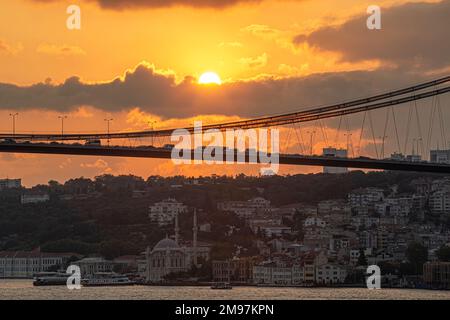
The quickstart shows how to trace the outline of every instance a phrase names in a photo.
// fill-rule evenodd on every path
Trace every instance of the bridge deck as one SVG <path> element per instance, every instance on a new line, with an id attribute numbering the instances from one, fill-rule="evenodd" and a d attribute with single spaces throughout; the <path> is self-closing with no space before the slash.
<path id="1" fill-rule="evenodd" d="M 171 149 L 144 147 L 88 146 L 60 144 L 40 144 L 22 143 L 10 144 L 4 143 L 0 145 L 0 153 L 19 153 L 42 154 L 78 155 L 97 156 L 120 157 L 148 158 L 171 159 Z M 286 165 L 323 166 L 389 170 L 440 173 L 450 174 L 450 165 L 424 162 L 413 162 L 390 160 L 383 160 L 364 158 L 345 158 L 284 154 L 280 154 L 279 159 L 279 164 Z M 245 159 L 245 163 L 261 163 L 260 158 L 255 159 L 251 159 L 247 153 Z M 233 162 L 242 163 L 242 161 L 238 161 L 236 154 Z M 194 157 L 194 153 L 191 149 L 190 156 L 192 160 Z"/>

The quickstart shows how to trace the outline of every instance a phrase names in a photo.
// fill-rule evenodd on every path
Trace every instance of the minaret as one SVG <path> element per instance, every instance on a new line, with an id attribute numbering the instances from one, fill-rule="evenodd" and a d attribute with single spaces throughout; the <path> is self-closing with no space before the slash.
<path id="1" fill-rule="evenodd" d="M 197 259 L 197 234 L 198 230 L 197 223 L 197 216 L 196 209 L 194 209 L 193 226 L 193 262 L 196 267 L 198 262 Z"/>
<path id="2" fill-rule="evenodd" d="M 150 282 L 150 265 L 151 267 L 150 258 L 150 248 L 151 247 L 147 246 L 146 251 L 146 281 L 149 282 Z"/>
<path id="3" fill-rule="evenodd" d="M 178 214 L 176 214 L 175 219 L 175 241 L 178 245 L 179 243 L 179 225 Z"/>

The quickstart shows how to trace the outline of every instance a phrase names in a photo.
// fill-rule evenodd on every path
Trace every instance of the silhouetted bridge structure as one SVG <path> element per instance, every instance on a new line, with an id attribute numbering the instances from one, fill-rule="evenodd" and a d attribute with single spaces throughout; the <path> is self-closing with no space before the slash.
<path id="1" fill-rule="evenodd" d="M 450 165 L 421 161 L 421 156 L 426 156 L 432 145 L 434 120 L 437 116 L 440 126 L 440 130 L 437 145 L 447 145 L 449 140 L 446 133 L 447 128 L 439 98 L 450 91 L 450 75 L 441 78 L 404 88 L 359 99 L 287 113 L 231 122 L 206 124 L 202 126 L 202 132 L 212 129 L 220 131 L 284 127 L 290 129 L 285 139 L 286 151 L 279 150 L 279 164 L 300 165 L 390 170 L 399 170 L 444 173 L 450 173 Z M 15 114 L 13 118 L 13 133 L 0 133 L 0 152 L 19 153 L 54 154 L 104 156 L 147 158 L 157 158 L 166 159 L 171 158 L 171 150 L 154 146 L 153 138 L 163 139 L 187 133 L 196 134 L 196 127 L 118 132 L 109 132 L 109 122 L 113 119 L 105 119 L 108 123 L 108 132 L 82 133 L 51 133 L 15 132 Z M 369 125 L 371 135 L 369 144 L 374 150 L 372 157 L 356 157 L 348 117 L 354 114 L 363 114 L 357 152 L 361 155 L 361 142 L 363 138 L 365 125 Z M 313 151 L 314 139 L 316 131 L 322 133 L 324 145 L 338 149 L 341 126 L 344 122 L 348 123 L 345 135 L 347 140 L 346 157 L 316 156 Z M 395 130 L 392 136 L 395 140 L 395 155 L 400 155 L 402 159 L 390 160 L 385 158 L 385 146 L 390 118 Z M 396 114 L 394 107 L 410 103 L 408 116 L 401 119 L 401 123 L 407 124 L 404 144 L 400 142 L 400 137 Z M 370 113 L 383 108 L 386 112 L 384 128 L 381 136 L 377 136 Z M 323 123 L 324 119 L 339 119 L 334 146 L 330 143 Z M 428 128 L 424 128 L 421 122 L 428 121 L 418 111 L 417 101 L 431 98 L 431 108 Z M 151 137 L 153 146 L 109 146 L 111 140 L 132 141 Z M 309 132 L 310 138 L 306 143 L 299 125 L 303 123 L 315 124 Z M 291 132 L 295 133 L 298 143 L 293 146 L 300 148 L 298 153 L 289 150 Z M 415 137 L 410 138 L 415 115 L 417 121 Z M 412 156 L 405 162 L 406 156 L 412 140 Z M 247 157 L 246 162 L 261 162 L 259 158 L 255 160 Z M 100 140 L 108 140 L 108 146 L 101 146 Z M 426 136 L 421 133 L 428 129 Z M 86 140 L 86 145 L 78 143 Z M 69 140 L 77 143 L 70 144 Z M 352 157 L 348 156 L 351 150 Z M 235 162 L 239 162 L 236 157 Z"/>
<path id="2" fill-rule="evenodd" d="M 172 150 L 165 148 L 139 147 L 99 146 L 84 146 L 61 144 L 33 144 L 29 143 L 21 144 L 0 144 L 0 152 L 15 153 L 74 155 L 121 157 L 146 158 L 171 159 Z M 292 154 L 279 154 L 279 163 L 283 165 L 323 166 L 386 170 L 409 171 L 450 174 L 450 165 L 424 162 L 416 162 L 392 160 L 381 160 L 362 157 L 356 158 L 344 158 L 320 156 L 312 156 Z M 256 160 L 251 157 L 247 150 L 245 153 L 245 160 L 241 163 L 265 163 L 260 158 L 258 153 Z M 234 154 L 234 163 L 239 163 L 238 154 Z M 194 151 L 190 150 L 190 159 L 194 161 Z"/>

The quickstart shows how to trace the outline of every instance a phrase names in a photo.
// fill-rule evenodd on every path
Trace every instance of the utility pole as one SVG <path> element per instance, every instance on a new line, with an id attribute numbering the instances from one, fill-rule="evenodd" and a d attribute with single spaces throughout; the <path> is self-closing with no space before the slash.
<path id="1" fill-rule="evenodd" d="M 107 144 L 109 147 L 110 143 L 110 122 L 114 120 L 111 118 L 107 118 L 103 120 L 107 122 L 107 137 L 108 135 Z"/>
<path id="2" fill-rule="evenodd" d="M 15 129 L 16 117 L 20 114 L 16 112 L 17 113 L 13 113 L 9 115 L 12 117 L 12 132 L 14 138 L 15 136 Z"/>
<path id="3" fill-rule="evenodd" d="M 68 116 L 62 115 L 57 117 L 60 119 L 61 119 L 61 136 L 63 139 L 64 135 L 64 120 L 68 118 L 66 117 Z"/>

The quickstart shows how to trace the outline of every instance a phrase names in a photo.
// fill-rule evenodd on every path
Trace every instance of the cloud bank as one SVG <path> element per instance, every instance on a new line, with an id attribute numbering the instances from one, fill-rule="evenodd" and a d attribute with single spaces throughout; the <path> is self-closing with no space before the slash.
<path id="1" fill-rule="evenodd" d="M 342 61 L 351 62 L 378 59 L 398 66 L 411 67 L 419 69 L 434 69 L 450 66 L 450 27 L 449 23 L 450 11 L 450 0 L 446 0 L 439 3 L 411 3 L 387 9 L 381 9 L 382 30 L 369 30 L 366 26 L 367 15 L 356 17 L 337 27 L 323 27 L 308 35 L 301 34 L 294 37 L 294 44 L 300 44 L 306 42 L 310 45 L 323 50 L 339 52 L 342 54 Z"/>
<path id="2" fill-rule="evenodd" d="M 423 81 L 425 76 L 417 74 L 412 74 L 406 71 L 392 70 L 360 71 L 316 74 L 304 77 L 282 78 L 259 78 L 247 81 L 228 82 L 216 87 L 198 85 L 194 77 L 186 77 L 178 83 L 174 74 L 163 73 L 151 65 L 144 63 L 131 70 L 127 71 L 123 77 L 118 77 L 112 81 L 99 83 L 86 83 L 77 77 L 68 78 L 63 84 L 53 84 L 48 82 L 25 86 L 4 83 L 0 83 L 0 109 L 15 110 L 40 109 L 66 112 L 74 110 L 81 106 L 90 106 L 109 112 L 116 112 L 138 107 L 142 110 L 166 118 L 175 117 L 179 118 L 202 114 L 238 115 L 244 117 L 251 117 L 289 111 L 351 99 Z"/>

